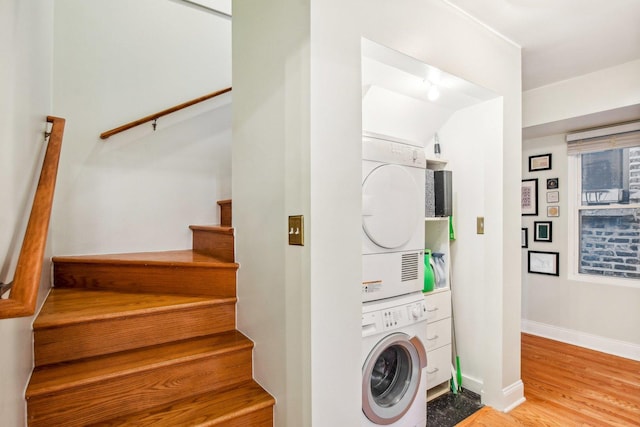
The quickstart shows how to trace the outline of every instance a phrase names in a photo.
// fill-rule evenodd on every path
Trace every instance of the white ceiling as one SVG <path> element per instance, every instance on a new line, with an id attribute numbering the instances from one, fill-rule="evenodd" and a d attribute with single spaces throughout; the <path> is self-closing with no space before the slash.
<path id="1" fill-rule="evenodd" d="M 523 62 L 522 67 L 523 91 L 631 61 L 640 58 L 640 0 L 444 0 L 497 32 L 521 47 Z"/>
<path id="2" fill-rule="evenodd" d="M 362 112 L 363 130 L 419 143 L 427 143 L 449 118 L 456 111 L 496 97 L 492 92 L 399 52 L 363 38 L 362 43 Z M 427 94 L 429 86 L 428 80 L 439 88 L 440 95 L 437 100 L 429 100 Z"/>

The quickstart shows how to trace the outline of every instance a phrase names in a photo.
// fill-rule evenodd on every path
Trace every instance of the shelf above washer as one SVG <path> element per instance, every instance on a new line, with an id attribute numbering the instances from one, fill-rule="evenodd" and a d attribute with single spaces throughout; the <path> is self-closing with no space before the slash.
<path id="1" fill-rule="evenodd" d="M 447 160 L 441 159 L 426 158 L 427 165 L 427 169 L 436 170 L 443 170 L 446 166 L 448 162 Z"/>

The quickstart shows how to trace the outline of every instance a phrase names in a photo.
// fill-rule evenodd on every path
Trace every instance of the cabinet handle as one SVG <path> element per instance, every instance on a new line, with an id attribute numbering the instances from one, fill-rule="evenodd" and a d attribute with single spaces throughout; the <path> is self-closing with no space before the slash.
<path id="1" fill-rule="evenodd" d="M 437 372 L 440 370 L 437 368 L 435 368 L 431 371 L 427 370 L 427 372 L 426 370 L 427 374 L 432 374 Z"/>
<path id="2" fill-rule="evenodd" d="M 438 339 L 439 337 L 440 336 L 436 335 L 432 337 L 427 337 L 427 341 L 428 339 L 429 341 Z"/>
<path id="3" fill-rule="evenodd" d="M 438 310 L 438 307 L 435 307 L 431 309 L 430 310 L 428 307 L 427 312 L 434 312 Z"/>

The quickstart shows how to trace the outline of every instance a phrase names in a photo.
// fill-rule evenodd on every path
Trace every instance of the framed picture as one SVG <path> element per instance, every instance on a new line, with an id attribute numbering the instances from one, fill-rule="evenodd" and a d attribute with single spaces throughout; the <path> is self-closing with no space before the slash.
<path id="1" fill-rule="evenodd" d="M 535 221 L 534 224 L 534 241 L 547 242 L 552 242 L 552 222 L 548 221 Z"/>
<path id="2" fill-rule="evenodd" d="M 559 179 L 557 178 L 550 178 L 548 179 L 547 180 L 547 189 L 558 189 L 559 187 Z"/>
<path id="3" fill-rule="evenodd" d="M 559 217 L 559 206 L 548 206 L 547 209 L 547 217 Z"/>
<path id="4" fill-rule="evenodd" d="M 530 179 L 522 180 L 521 197 L 521 210 L 523 216 L 534 216 L 538 215 L 538 178 L 534 179 Z"/>
<path id="5" fill-rule="evenodd" d="M 528 272 L 530 273 L 559 276 L 559 252 L 528 251 Z"/>
<path id="6" fill-rule="evenodd" d="M 548 191 L 546 197 L 547 203 L 558 203 L 559 201 L 559 191 Z"/>
<path id="7" fill-rule="evenodd" d="M 521 228 L 521 247 L 524 248 L 528 248 L 528 228 Z"/>
<path id="8" fill-rule="evenodd" d="M 552 170 L 552 154 L 548 153 L 549 154 L 538 155 L 529 157 L 529 172 L 545 170 Z"/>

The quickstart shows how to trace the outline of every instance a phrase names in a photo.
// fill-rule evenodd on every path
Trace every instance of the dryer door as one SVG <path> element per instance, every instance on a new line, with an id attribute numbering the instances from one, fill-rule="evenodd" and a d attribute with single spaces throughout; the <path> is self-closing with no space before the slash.
<path id="1" fill-rule="evenodd" d="M 387 425 L 399 420 L 411 407 L 415 399 L 420 385 L 422 368 L 426 367 L 426 353 L 424 347 L 419 339 L 410 337 L 404 333 L 394 333 L 384 338 L 374 347 L 365 361 L 363 368 L 362 399 L 364 412 L 368 419 L 376 424 Z"/>
<path id="2" fill-rule="evenodd" d="M 421 209 L 420 205 L 421 193 L 425 190 L 419 187 L 405 166 L 386 164 L 372 170 L 363 183 L 363 229 L 370 240 L 378 246 L 388 249 L 395 249 L 403 246 L 412 238 L 419 221 Z"/>

